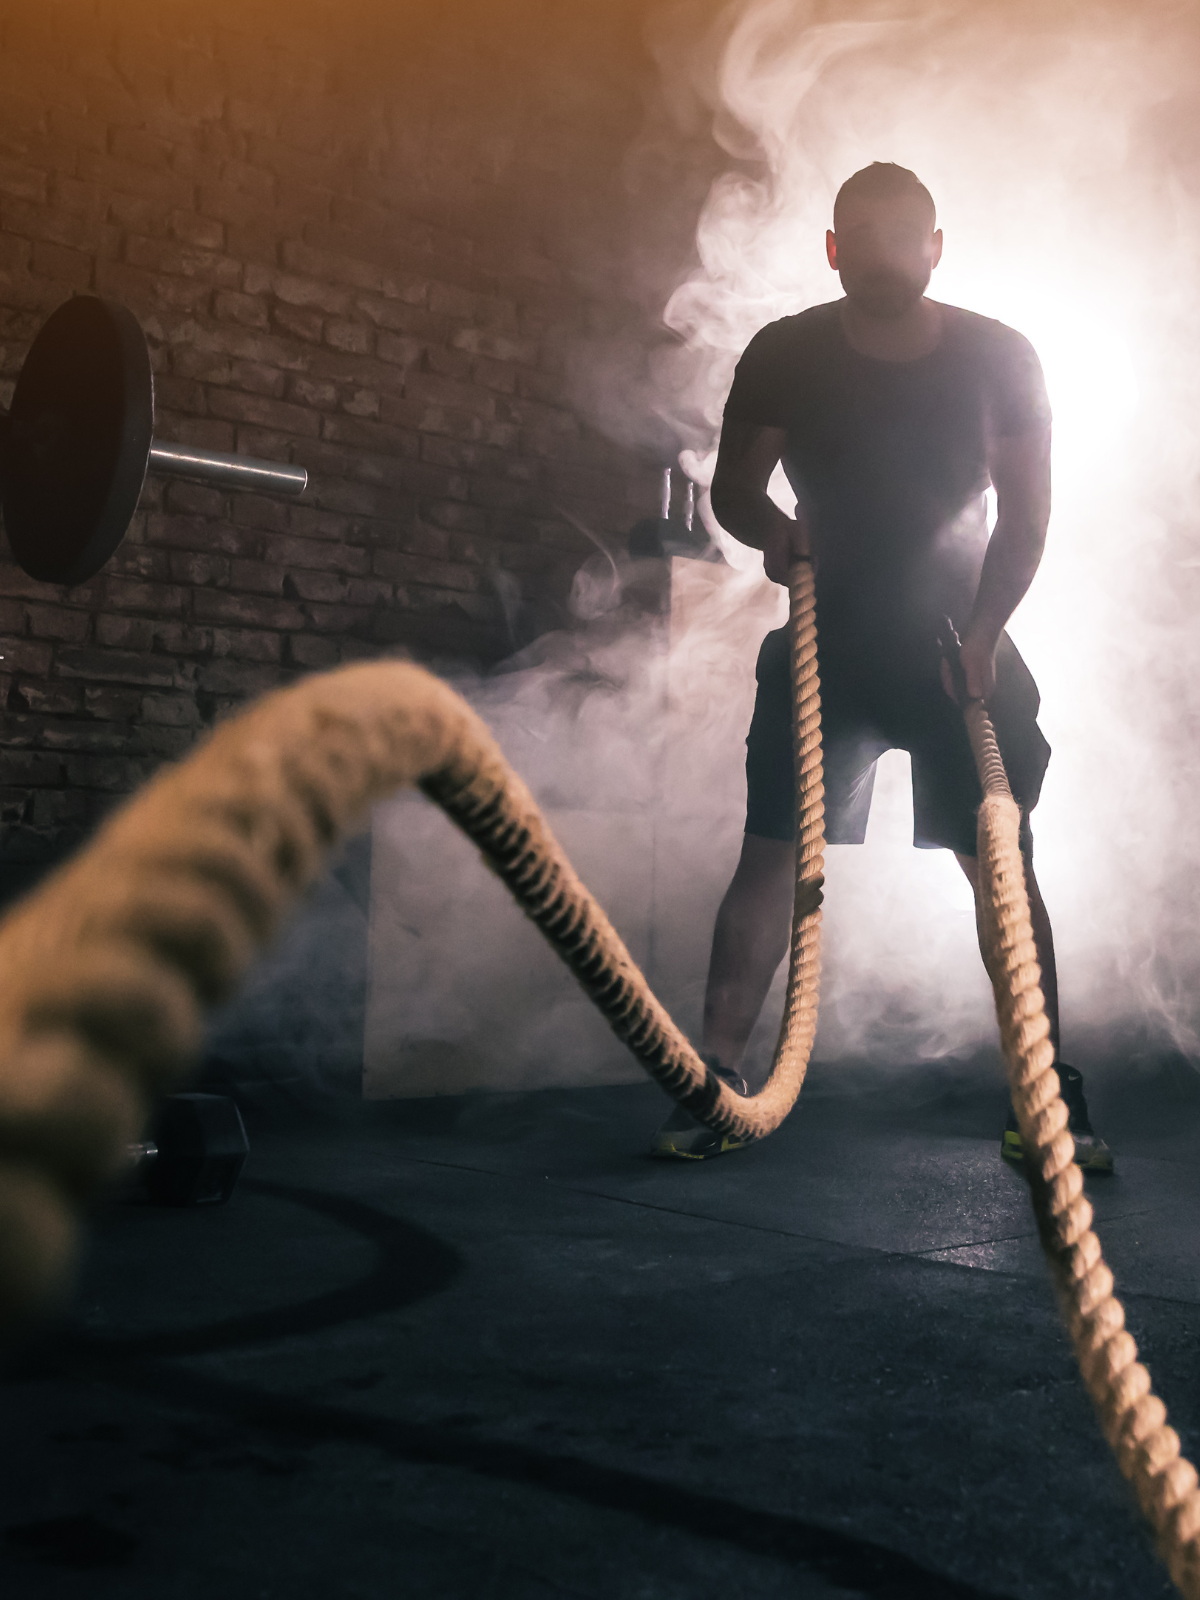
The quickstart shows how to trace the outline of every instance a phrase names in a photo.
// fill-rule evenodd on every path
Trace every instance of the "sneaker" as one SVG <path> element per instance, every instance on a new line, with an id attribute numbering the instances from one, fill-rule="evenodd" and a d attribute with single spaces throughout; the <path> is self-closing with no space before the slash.
<path id="1" fill-rule="evenodd" d="M 696 1119 L 679 1104 L 654 1134 L 650 1149 L 652 1155 L 687 1160 L 703 1160 L 741 1148 L 752 1142 L 749 1138 L 717 1133 Z M 702 1058 L 707 1066 L 739 1095 L 745 1097 L 749 1092 L 748 1086 L 742 1077 L 721 1067 L 715 1055 Z"/>
<path id="2" fill-rule="evenodd" d="M 1082 1075 L 1078 1070 L 1063 1063 L 1056 1063 L 1061 1094 L 1069 1113 L 1068 1127 L 1074 1138 L 1076 1163 L 1086 1171 L 1112 1173 L 1114 1166 L 1112 1152 L 1103 1139 L 1095 1133 L 1091 1125 L 1084 1093 Z M 1001 1145 L 1001 1154 L 1004 1159 L 1021 1163 L 1024 1158 L 1023 1143 L 1014 1111 L 1010 1107 Z"/>

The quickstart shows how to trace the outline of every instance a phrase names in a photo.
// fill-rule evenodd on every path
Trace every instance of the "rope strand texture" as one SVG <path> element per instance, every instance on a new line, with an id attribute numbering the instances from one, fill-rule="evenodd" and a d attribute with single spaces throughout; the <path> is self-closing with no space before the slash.
<path id="1" fill-rule="evenodd" d="M 77 1208 L 121 1164 L 126 1145 L 139 1136 L 150 1098 L 178 1083 L 199 1049 L 203 1009 L 226 998 L 339 839 L 364 819 L 371 805 L 404 785 L 420 785 L 471 837 L 634 1055 L 671 1095 L 719 1131 L 757 1139 L 777 1127 L 799 1095 L 815 1030 L 823 831 L 819 709 L 812 572 L 805 564 L 791 585 L 800 824 L 791 974 L 775 1069 L 760 1095 L 742 1099 L 709 1070 L 651 992 L 603 911 L 576 875 L 525 786 L 508 766 L 484 724 L 448 687 L 418 667 L 401 663 L 348 667 L 272 695 L 217 731 L 187 762 L 160 775 L 105 826 L 91 846 L 0 924 L 0 1299 L 0 1327 L 37 1307 L 70 1270 Z"/>
<path id="2" fill-rule="evenodd" d="M 681 1104 L 718 1131 L 757 1139 L 777 1127 L 800 1094 L 816 1026 L 824 833 L 815 617 L 811 566 L 799 563 L 791 577 L 791 613 L 798 824 L 795 904 L 785 1013 L 771 1079 L 758 1095 L 742 1099 L 709 1070 L 654 997 L 601 908 L 580 882 L 524 784 L 508 767 L 485 726 L 451 690 L 420 668 L 401 663 L 348 667 L 270 696 L 220 729 L 188 761 L 160 775 L 107 824 L 90 847 L 0 922 L 0 1329 L 12 1325 L 48 1298 L 69 1275 L 80 1207 L 115 1170 L 144 1123 L 149 1099 L 178 1083 L 199 1050 L 203 1010 L 227 997 L 340 838 L 362 822 L 372 804 L 405 784 L 423 787 L 473 839 L 639 1061 Z M 1153 1528 L 1172 1577 L 1187 1600 L 1200 1600 L 1200 1489 L 1129 1335 L 1094 1233 L 1053 1064 L 1019 846 L 1019 819 L 985 710 L 976 703 L 966 716 L 985 795 L 979 818 L 979 855 L 997 1011 L 1038 1226 L 1079 1363 L 1104 1431 Z"/>
<path id="3" fill-rule="evenodd" d="M 1064 1322 L 1103 1431 L 1152 1528 L 1171 1578 L 1186 1600 L 1200 1600 L 1200 1491 L 1196 1469 L 1181 1455 L 1178 1435 L 1166 1423 L 1166 1407 L 1152 1392 L 1149 1372 L 1140 1363 L 1095 1232 L 1063 1100 L 1046 1018 L 1019 839 L 1020 812 L 1012 796 L 990 719 L 982 702 L 972 700 L 964 713 L 984 796 L 978 819 L 978 854 L 988 958 L 1011 1096 L 1021 1133 L 1034 1213 Z"/>

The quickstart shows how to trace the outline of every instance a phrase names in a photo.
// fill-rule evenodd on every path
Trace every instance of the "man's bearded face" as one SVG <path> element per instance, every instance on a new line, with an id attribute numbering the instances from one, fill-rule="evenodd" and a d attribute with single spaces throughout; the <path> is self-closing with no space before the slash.
<path id="1" fill-rule="evenodd" d="M 838 214 L 835 234 L 837 267 L 846 296 L 856 308 L 873 317 L 888 319 L 901 317 L 920 299 L 928 286 L 940 243 L 927 208 L 914 199 L 868 199 L 848 197 Z"/>

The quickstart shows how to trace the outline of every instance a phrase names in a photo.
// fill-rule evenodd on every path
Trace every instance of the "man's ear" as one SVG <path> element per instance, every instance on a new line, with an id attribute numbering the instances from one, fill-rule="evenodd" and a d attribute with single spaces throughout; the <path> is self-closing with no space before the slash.
<path id="1" fill-rule="evenodd" d="M 833 230 L 827 230 L 826 241 L 827 258 L 831 269 L 838 271 L 836 237 Z M 938 242 L 937 250 L 940 255 L 940 231 L 937 236 Z"/>
<path id="2" fill-rule="evenodd" d="M 939 263 L 942 256 L 943 244 L 943 234 L 940 228 L 935 231 L 933 239 L 932 267 L 936 267 Z"/>

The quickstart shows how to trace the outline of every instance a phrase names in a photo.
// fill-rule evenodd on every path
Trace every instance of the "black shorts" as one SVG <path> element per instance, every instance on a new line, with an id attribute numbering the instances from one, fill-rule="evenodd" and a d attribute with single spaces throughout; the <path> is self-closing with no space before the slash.
<path id="1" fill-rule="evenodd" d="M 962 715 L 933 674 L 905 681 L 884 675 L 867 687 L 823 670 L 821 684 L 826 843 L 859 844 L 864 841 L 878 756 L 895 747 L 911 755 L 914 810 L 914 845 L 923 848 L 948 848 L 969 858 L 976 854 L 976 813 L 983 797 Z M 786 628 L 767 634 L 758 656 L 756 703 L 747 742 L 747 834 L 781 840 L 794 839 L 795 805 L 788 634 Z M 1040 696 L 1035 681 L 1006 633 L 997 652 L 997 685 L 989 709 L 1012 790 L 1026 817 L 1037 803 L 1051 751 L 1037 723 Z"/>

